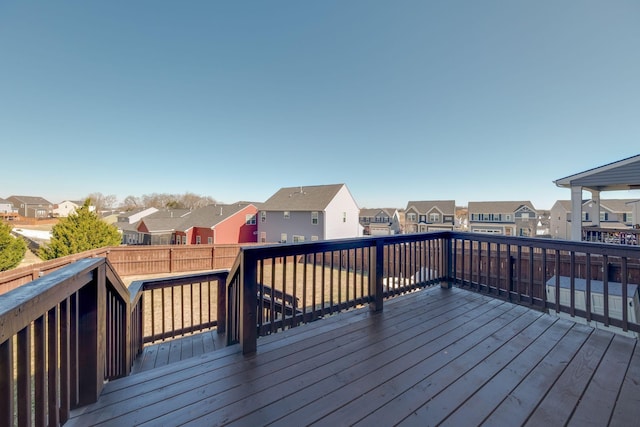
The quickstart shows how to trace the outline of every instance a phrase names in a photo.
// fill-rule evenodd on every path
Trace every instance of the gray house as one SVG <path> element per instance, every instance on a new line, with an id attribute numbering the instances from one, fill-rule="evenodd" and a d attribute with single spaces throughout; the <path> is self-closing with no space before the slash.
<path id="1" fill-rule="evenodd" d="M 21 216 L 29 218 L 49 218 L 53 216 L 53 204 L 42 197 L 26 196 L 14 196 L 9 197 L 7 200 L 11 202 Z"/>
<path id="2" fill-rule="evenodd" d="M 455 200 L 436 200 L 434 201 L 409 201 L 405 211 L 405 222 L 404 227 L 405 233 L 413 233 L 420 232 L 453 230 L 455 222 Z"/>
<path id="3" fill-rule="evenodd" d="M 474 232 L 491 233 L 509 236 L 535 236 L 537 227 L 537 212 L 530 201 L 493 201 L 489 202 L 468 202 L 469 231 Z"/>
<path id="4" fill-rule="evenodd" d="M 141 208 L 119 214 L 115 223 L 116 226 L 120 231 L 122 235 L 122 244 L 134 245 L 143 243 L 143 234 L 138 232 L 137 227 L 138 223 L 141 219 L 159 211 L 154 207 L 149 208 Z"/>
<path id="5" fill-rule="evenodd" d="M 269 198 L 260 208 L 258 216 L 258 242 L 267 243 L 285 243 L 357 237 L 362 236 L 362 228 L 359 222 L 359 208 L 345 184 L 306 186 L 282 188 Z"/>
<path id="6" fill-rule="evenodd" d="M 401 233 L 401 227 L 398 209 L 392 208 L 364 208 L 360 210 L 359 217 L 360 224 L 363 228 L 363 235 L 393 235 Z"/>

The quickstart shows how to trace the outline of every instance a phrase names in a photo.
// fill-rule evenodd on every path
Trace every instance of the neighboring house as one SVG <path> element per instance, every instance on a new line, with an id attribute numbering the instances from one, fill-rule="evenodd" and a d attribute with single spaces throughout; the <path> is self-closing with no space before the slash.
<path id="1" fill-rule="evenodd" d="M 137 244 L 154 245 L 165 245 L 169 244 L 182 245 L 255 243 L 257 239 L 257 204 L 245 202 L 240 202 L 233 204 L 217 204 L 191 210 L 174 210 L 158 211 L 145 216 L 136 223 L 134 229 L 137 234 Z M 126 232 L 127 236 L 134 233 Z"/>
<path id="2" fill-rule="evenodd" d="M 134 245 L 143 243 L 143 235 L 137 230 L 138 223 L 141 219 L 159 211 L 157 208 L 152 207 L 150 208 L 141 208 L 118 214 L 115 223 L 116 226 L 120 231 L 122 235 L 122 244 Z"/>
<path id="3" fill-rule="evenodd" d="M 637 222 L 633 214 L 634 200 L 628 199 L 600 199 L 600 209 L 598 209 L 598 204 L 591 199 L 582 200 L 581 206 L 582 214 L 582 227 L 587 227 L 596 226 L 600 228 L 610 228 L 615 229 L 632 228 Z M 567 240 L 571 239 L 571 214 L 572 204 L 571 200 L 558 200 L 551 209 L 550 218 L 550 230 L 552 238 L 565 239 Z"/>
<path id="4" fill-rule="evenodd" d="M 176 232 L 180 230 L 182 225 L 184 216 L 188 215 L 191 211 L 187 209 L 169 209 L 165 210 L 160 210 L 141 219 L 136 225 L 136 229 L 139 234 L 139 244 L 152 245 L 186 244 L 186 242 L 176 241 Z"/>
<path id="5" fill-rule="evenodd" d="M 359 218 L 360 225 L 363 227 L 363 235 L 393 235 L 401 233 L 400 218 L 398 209 L 392 208 L 365 208 L 360 209 Z"/>
<path id="6" fill-rule="evenodd" d="M 543 211 L 538 211 L 537 221 L 536 226 L 536 235 L 540 237 L 551 237 L 551 233 L 550 220 L 551 216 L 550 211 L 545 210 Z"/>
<path id="7" fill-rule="evenodd" d="M 453 230 L 455 223 L 456 209 L 454 200 L 438 200 L 434 201 L 409 201 L 405 210 L 405 214 L 404 233 L 415 233 L 420 232 Z"/>
<path id="8" fill-rule="evenodd" d="M 537 213 L 530 201 L 494 201 L 490 202 L 468 202 L 469 231 L 476 232 L 500 234 L 508 236 L 535 236 L 537 224 Z"/>
<path id="9" fill-rule="evenodd" d="M 53 217 L 67 217 L 71 214 L 76 212 L 80 208 L 84 205 L 84 201 L 76 201 L 66 200 L 53 206 Z M 90 212 L 94 212 L 96 207 L 91 205 L 89 207 Z"/>
<path id="10" fill-rule="evenodd" d="M 258 222 L 258 242 L 278 242 L 285 243 L 357 237 L 362 236 L 362 228 L 359 222 L 359 208 L 345 184 L 335 184 L 300 187 L 294 187 L 282 188 L 269 198 L 259 209 Z"/>
<path id="11" fill-rule="evenodd" d="M 9 197 L 7 200 L 16 208 L 19 215 L 28 218 L 49 218 L 53 216 L 53 204 L 42 197 L 24 196 L 14 196 Z"/>
<path id="12" fill-rule="evenodd" d="M 216 204 L 196 209 L 184 216 L 181 226 L 176 232 L 175 241 L 184 244 L 226 244 L 255 243 L 257 239 L 257 204 L 242 202 L 232 204 Z"/>
<path id="13" fill-rule="evenodd" d="M 14 208 L 12 203 L 8 200 L 0 198 L 0 219 L 7 220 L 14 220 L 18 218 L 18 214 L 17 209 Z"/>

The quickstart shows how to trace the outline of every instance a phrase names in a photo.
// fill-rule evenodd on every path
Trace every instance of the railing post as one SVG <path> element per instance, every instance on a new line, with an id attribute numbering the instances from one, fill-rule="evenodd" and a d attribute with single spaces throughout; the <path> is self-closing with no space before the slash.
<path id="1" fill-rule="evenodd" d="M 450 289 L 452 288 L 452 284 L 454 280 L 453 269 L 453 253 L 452 236 L 448 235 L 442 246 L 444 264 L 445 262 L 444 268 L 446 272 L 446 276 L 445 280 L 440 282 L 441 288 Z"/>
<path id="2" fill-rule="evenodd" d="M 105 287 L 106 277 L 104 265 L 93 271 L 94 276 L 92 281 L 78 291 L 78 311 L 79 311 L 77 332 L 78 336 L 78 359 L 79 363 L 78 372 L 79 391 L 78 396 L 78 406 L 82 406 L 96 402 L 102 390 L 104 380 L 105 334 L 106 330 L 105 319 L 106 291 Z"/>
<path id="3" fill-rule="evenodd" d="M 227 305 L 227 300 L 226 279 L 221 277 L 222 278 L 218 278 L 217 297 L 217 333 L 222 334 L 226 333 Z"/>
<path id="4" fill-rule="evenodd" d="M 242 351 L 244 355 L 255 353 L 257 346 L 257 275 L 256 262 L 255 258 L 249 255 L 249 252 L 245 251 L 241 262 L 240 271 L 240 322 L 239 329 Z"/>
<path id="5" fill-rule="evenodd" d="M 369 255 L 373 262 L 370 261 L 371 268 L 369 282 L 369 292 L 371 297 L 370 306 L 371 311 L 383 311 L 383 286 L 384 252 L 384 247 L 382 239 L 376 239 L 376 245 L 370 247 L 373 252 L 373 256 Z"/>

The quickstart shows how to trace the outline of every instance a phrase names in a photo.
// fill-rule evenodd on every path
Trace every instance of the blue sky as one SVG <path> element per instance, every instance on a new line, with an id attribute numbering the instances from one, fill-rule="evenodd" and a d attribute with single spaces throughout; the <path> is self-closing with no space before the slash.
<path id="1" fill-rule="evenodd" d="M 549 209 L 557 199 L 570 199 L 570 191 L 555 187 L 554 180 L 640 153 L 640 2 L 587 0 L 327 1 L 118 1 L 0 2 L 0 142 L 2 149 L 0 196 L 40 195 L 54 202 L 81 198 L 94 191 L 120 198 L 155 193 L 195 193 L 229 203 L 239 200 L 264 201 L 281 187 L 346 183 L 360 207 L 404 207 L 409 200 L 453 199 L 461 206 L 471 201 L 530 200 L 539 209 Z M 638 198 L 638 192 L 603 193 L 602 198 Z"/>

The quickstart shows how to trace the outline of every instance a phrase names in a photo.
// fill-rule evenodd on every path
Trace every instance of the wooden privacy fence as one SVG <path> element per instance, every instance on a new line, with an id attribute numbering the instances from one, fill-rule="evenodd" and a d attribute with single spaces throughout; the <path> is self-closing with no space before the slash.
<path id="1" fill-rule="evenodd" d="M 117 274 L 122 277 L 126 276 L 185 272 L 229 269 L 233 263 L 239 251 L 240 245 L 164 245 L 162 246 L 121 246 L 102 248 L 83 252 L 0 273 L 0 294 L 4 293 L 37 279 L 81 259 L 101 257 L 107 257 Z"/>

